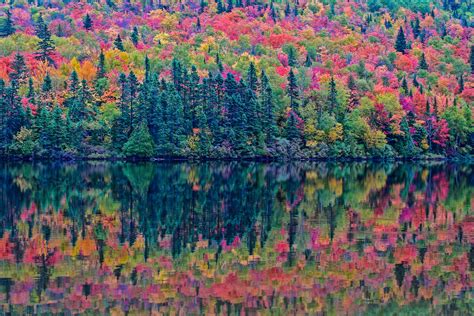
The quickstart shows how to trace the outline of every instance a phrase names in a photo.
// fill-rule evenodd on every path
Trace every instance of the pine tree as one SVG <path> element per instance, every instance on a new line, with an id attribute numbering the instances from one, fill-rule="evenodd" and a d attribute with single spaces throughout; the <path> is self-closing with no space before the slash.
<path id="1" fill-rule="evenodd" d="M 123 146 L 123 152 L 127 157 L 138 158 L 148 158 L 152 157 L 155 153 L 156 146 L 152 138 L 148 129 L 147 125 L 143 122 L 134 130 L 129 139 Z"/>
<path id="2" fill-rule="evenodd" d="M 27 96 L 31 104 L 36 104 L 36 93 L 34 87 L 33 80 L 30 76 L 28 83 L 28 89 Z"/>
<path id="3" fill-rule="evenodd" d="M 128 79 L 129 83 L 130 103 L 129 107 L 130 115 L 130 132 L 133 131 L 134 125 L 139 117 L 135 117 L 135 105 L 137 100 L 136 100 L 139 87 L 139 84 L 136 76 L 133 71 L 130 71 Z"/>
<path id="4" fill-rule="evenodd" d="M 412 20 L 412 29 L 414 37 L 415 38 L 417 38 L 420 34 L 420 21 L 418 17 L 417 16 L 414 22 Z"/>
<path id="5" fill-rule="evenodd" d="M 126 74 L 121 73 L 119 77 L 119 83 L 121 92 L 121 96 L 119 102 L 120 113 L 121 112 L 120 116 L 115 119 L 112 125 L 112 145 L 113 149 L 117 152 L 121 151 L 124 144 L 127 140 L 128 136 L 131 132 L 130 127 L 130 117 L 129 100 L 130 96 L 129 85 Z"/>
<path id="6" fill-rule="evenodd" d="M 288 76 L 287 93 L 290 99 L 290 108 L 294 110 L 298 108 L 299 104 L 299 95 L 296 76 L 295 75 L 293 71 L 293 69 L 291 69 Z"/>
<path id="7" fill-rule="evenodd" d="M 397 36 L 395 46 L 396 51 L 403 53 L 405 52 L 407 45 L 405 36 L 403 28 L 400 26 Z"/>
<path id="8" fill-rule="evenodd" d="M 329 87 L 328 104 L 329 113 L 334 113 L 334 112 L 337 107 L 338 103 L 337 99 L 337 95 L 336 84 L 333 76 L 331 76 L 331 79 L 329 83 Z"/>
<path id="9" fill-rule="evenodd" d="M 52 81 L 50 76 L 49 73 L 47 73 L 44 79 L 42 86 L 42 92 L 47 93 L 45 92 L 50 92 L 52 89 Z"/>
<path id="10" fill-rule="evenodd" d="M 36 59 L 44 61 L 50 63 L 54 66 L 54 61 L 51 56 L 55 49 L 54 43 L 51 38 L 51 34 L 48 27 L 45 23 L 41 14 L 40 15 L 37 21 L 36 28 L 36 34 L 40 40 L 37 46 Z"/>
<path id="11" fill-rule="evenodd" d="M 409 91 L 408 84 L 406 78 L 407 77 L 403 77 L 402 81 L 401 86 L 405 95 L 408 95 Z"/>
<path id="12" fill-rule="evenodd" d="M 12 70 L 9 75 L 9 76 L 10 81 L 17 80 L 15 81 L 19 84 L 26 82 L 26 78 L 28 77 L 28 69 L 25 62 L 24 56 L 16 52 L 14 60 L 11 66 Z"/>
<path id="13" fill-rule="evenodd" d="M 114 47 L 119 50 L 121 51 L 125 51 L 122 40 L 120 35 L 119 33 L 114 41 Z"/>
<path id="14" fill-rule="evenodd" d="M 423 52 L 422 54 L 419 61 L 419 69 L 426 70 L 428 70 L 428 65 L 426 61 L 425 55 Z"/>
<path id="15" fill-rule="evenodd" d="M 292 45 L 289 45 L 287 49 L 288 65 L 288 66 L 292 67 L 296 67 L 298 64 L 296 48 Z"/>
<path id="16" fill-rule="evenodd" d="M 224 12 L 225 12 L 224 6 L 223 5 L 222 0 L 218 0 L 216 1 L 217 3 L 217 13 L 220 14 Z"/>
<path id="17" fill-rule="evenodd" d="M 251 62 L 247 71 L 247 84 L 249 89 L 255 93 L 257 92 L 258 79 L 257 76 L 255 65 L 253 62 Z"/>
<path id="18" fill-rule="evenodd" d="M 91 18 L 89 14 L 87 13 L 83 19 L 83 26 L 87 31 L 91 31 L 93 28 L 93 23 Z"/>
<path id="19" fill-rule="evenodd" d="M 309 54 L 306 55 L 305 63 L 305 67 L 311 67 L 312 65 L 312 60 Z"/>
<path id="20" fill-rule="evenodd" d="M 105 63 L 105 57 L 103 51 L 101 50 L 99 57 L 99 61 L 97 75 L 97 79 L 99 79 L 104 78 L 106 74 Z"/>
<path id="21" fill-rule="evenodd" d="M 131 36 L 131 40 L 135 47 L 136 46 L 137 46 L 139 41 L 139 37 L 138 28 L 135 26 L 133 29 Z"/>
<path id="22" fill-rule="evenodd" d="M 463 74 L 461 74 L 458 79 L 458 93 L 462 93 L 464 90 L 464 78 Z"/>
<path id="23" fill-rule="evenodd" d="M 349 100 L 349 108 L 352 109 L 353 109 L 359 106 L 359 96 L 357 90 L 357 86 L 354 78 L 351 73 L 350 77 L 349 75 L 348 83 L 348 87 L 350 91 Z"/>
<path id="24" fill-rule="evenodd" d="M 16 29 L 15 31 L 14 22 L 13 24 L 11 13 L 9 9 L 7 9 L 5 13 L 6 13 L 6 18 L 1 21 L 0 22 L 0 37 L 6 37 L 11 35 L 15 33 Z"/>
<path id="25" fill-rule="evenodd" d="M 273 92 L 269 82 L 268 78 L 262 69 L 261 77 L 260 97 L 260 102 L 262 110 L 262 120 L 261 124 L 265 131 L 265 142 L 268 146 L 272 144 L 274 140 L 277 135 L 278 130 L 275 119 L 274 111 Z"/>

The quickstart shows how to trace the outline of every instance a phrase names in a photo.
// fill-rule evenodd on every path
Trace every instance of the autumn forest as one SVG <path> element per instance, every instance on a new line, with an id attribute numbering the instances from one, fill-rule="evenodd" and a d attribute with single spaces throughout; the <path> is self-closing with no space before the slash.
<path id="1" fill-rule="evenodd" d="M 473 25 L 473 5 L 471 1 L 317 0 L 297 1 L 232 0 L 172 1 L 148 0 L 137 1 L 1 0 L 0 8 L 0 155 L 4 157 L 41 158 L 282 158 L 373 158 L 470 158 L 473 151 L 474 54 Z"/>

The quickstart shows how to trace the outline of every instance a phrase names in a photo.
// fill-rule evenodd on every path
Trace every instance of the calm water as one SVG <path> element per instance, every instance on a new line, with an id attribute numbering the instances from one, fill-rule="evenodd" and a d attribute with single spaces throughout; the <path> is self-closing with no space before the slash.
<path id="1" fill-rule="evenodd" d="M 349 164 L 307 163 L 281 164 L 234 163 L 172 164 L 117 164 L 97 162 L 74 164 L 1 164 L 0 172 L 0 313 L 75 314 L 141 314 L 145 313 L 190 314 L 356 314 L 472 314 L 474 307 L 474 165 L 455 165 L 438 163 L 398 164 L 353 163 Z"/>

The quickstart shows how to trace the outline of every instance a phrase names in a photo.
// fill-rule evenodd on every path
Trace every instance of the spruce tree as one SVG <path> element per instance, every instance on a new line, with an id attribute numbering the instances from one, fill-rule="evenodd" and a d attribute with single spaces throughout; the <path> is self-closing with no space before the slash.
<path id="1" fill-rule="evenodd" d="M 273 144 L 274 140 L 277 135 L 278 130 L 275 119 L 274 110 L 273 92 L 268 79 L 266 73 L 262 70 L 260 81 L 260 102 L 262 110 L 262 121 L 261 125 L 265 131 L 265 142 L 267 146 Z"/>
<path id="2" fill-rule="evenodd" d="M 51 56 L 55 49 L 54 43 L 51 38 L 51 34 L 46 24 L 43 19 L 41 13 L 36 24 L 36 34 L 40 40 L 37 46 L 36 59 L 44 61 L 50 63 L 54 66 L 54 61 Z"/>
<path id="3" fill-rule="evenodd" d="M 12 70 L 9 75 L 10 81 L 16 80 L 18 84 L 22 84 L 22 83 L 26 82 L 26 78 L 28 77 L 28 69 L 25 62 L 24 56 L 16 52 L 14 60 L 11 66 Z"/>
<path id="4" fill-rule="evenodd" d="M 414 37 L 415 38 L 417 38 L 420 34 L 420 21 L 418 17 L 415 17 L 417 18 L 413 21 L 412 22 L 412 29 Z"/>
<path id="5" fill-rule="evenodd" d="M 425 55 L 423 52 L 421 56 L 420 55 L 419 65 L 419 69 L 426 70 L 428 70 L 428 65 L 426 60 Z"/>
<path id="6" fill-rule="evenodd" d="M 138 28 L 135 26 L 133 29 L 131 36 L 131 40 L 135 47 L 136 46 L 137 46 L 139 41 L 139 37 Z"/>
<path id="7" fill-rule="evenodd" d="M 83 19 L 83 26 L 87 31 L 91 31 L 93 28 L 93 23 L 91 18 L 89 14 L 87 13 Z"/>
<path id="8" fill-rule="evenodd" d="M 6 37 L 11 35 L 15 33 L 16 29 L 15 31 L 14 22 L 13 24 L 11 13 L 9 9 L 7 9 L 5 13 L 6 13 L 6 18 L 5 18 L 1 21 L 0 22 L 0 37 Z"/>
<path id="9" fill-rule="evenodd" d="M 405 95 L 408 95 L 409 91 L 408 84 L 406 78 L 407 77 L 403 77 L 402 81 L 401 86 Z"/>
<path id="10" fill-rule="evenodd" d="M 106 74 L 105 63 L 105 57 L 103 51 L 101 50 L 99 57 L 99 61 L 97 75 L 97 79 L 99 79 L 104 78 Z"/>
<path id="11" fill-rule="evenodd" d="M 152 157 L 155 153 L 156 146 L 152 138 L 148 129 L 147 125 L 143 122 L 134 130 L 129 139 L 123 146 L 123 152 L 125 156 L 133 158 L 148 158 Z"/>
<path id="12" fill-rule="evenodd" d="M 403 28 L 400 26 L 396 39 L 395 46 L 396 51 L 403 53 L 405 52 L 407 45 L 405 36 Z"/>
<path id="13" fill-rule="evenodd" d="M 288 76 L 287 91 L 287 95 L 289 96 L 290 100 L 290 106 L 293 110 L 298 108 L 299 102 L 299 95 L 296 76 L 295 75 L 292 68 L 291 68 Z"/>
<path id="14" fill-rule="evenodd" d="M 114 41 L 114 47 L 120 51 L 125 51 L 122 40 L 120 35 L 119 33 Z"/>
<path id="15" fill-rule="evenodd" d="M 329 113 L 334 113 L 334 112 L 337 107 L 338 103 L 337 99 L 337 95 L 336 84 L 333 76 L 331 76 L 331 79 L 329 83 L 329 88 L 328 103 L 328 107 Z"/>

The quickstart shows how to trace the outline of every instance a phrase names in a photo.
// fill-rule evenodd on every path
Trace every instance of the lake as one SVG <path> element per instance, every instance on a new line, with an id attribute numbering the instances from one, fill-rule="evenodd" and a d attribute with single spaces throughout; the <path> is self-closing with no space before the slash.
<path id="1" fill-rule="evenodd" d="M 192 163 L 139 163 L 84 162 L 80 163 L 0 163 L 0 314 L 110 314 L 115 315 L 153 313 L 176 314 L 331 314 L 472 314 L 474 306 L 474 165 L 433 162 L 401 163 L 333 163 L 311 162 L 280 163 L 224 162 Z"/>

